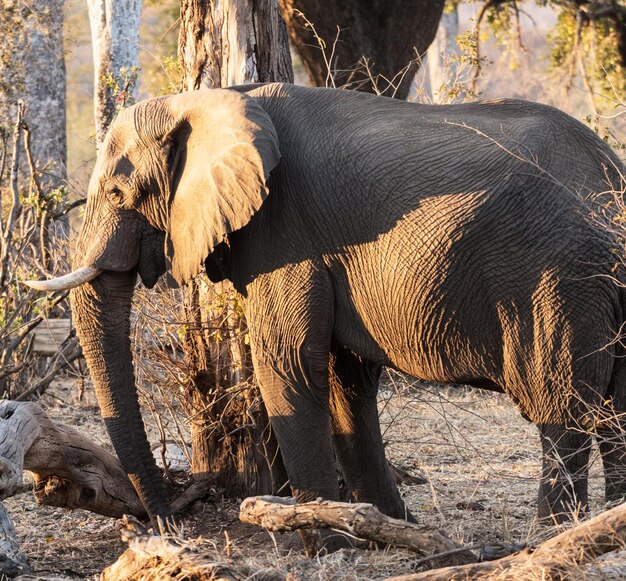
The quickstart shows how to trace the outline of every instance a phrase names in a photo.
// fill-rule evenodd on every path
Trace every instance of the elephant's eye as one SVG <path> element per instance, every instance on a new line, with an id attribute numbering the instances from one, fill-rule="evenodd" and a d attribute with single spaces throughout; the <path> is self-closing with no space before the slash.
<path id="1" fill-rule="evenodd" d="M 112 204 L 117 207 L 121 207 L 124 202 L 124 196 L 121 190 L 116 187 L 112 187 L 108 192 L 108 197 Z"/>

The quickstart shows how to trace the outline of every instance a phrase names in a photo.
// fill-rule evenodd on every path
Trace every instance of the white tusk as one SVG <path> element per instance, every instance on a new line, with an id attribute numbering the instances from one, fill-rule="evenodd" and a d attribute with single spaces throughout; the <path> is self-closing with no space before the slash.
<path id="1" fill-rule="evenodd" d="M 25 284 L 37 290 L 44 291 L 57 291 L 68 290 L 74 288 L 92 280 L 100 274 L 103 270 L 92 267 L 82 267 L 66 275 L 56 278 L 48 280 L 32 280 L 24 281 Z"/>

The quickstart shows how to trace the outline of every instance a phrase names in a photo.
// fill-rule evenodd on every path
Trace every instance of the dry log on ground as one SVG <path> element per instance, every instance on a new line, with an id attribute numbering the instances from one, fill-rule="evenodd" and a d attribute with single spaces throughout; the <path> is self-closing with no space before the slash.
<path id="1" fill-rule="evenodd" d="M 22 473 L 24 468 L 33 473 L 35 481 L 35 497 L 40 504 L 72 508 L 81 508 L 107 516 L 119 518 L 124 514 L 145 515 L 144 509 L 117 457 L 89 440 L 76 429 L 59 424 L 49 419 L 38 404 L 26 402 L 4 401 L 0 403 L 0 499 L 11 496 L 22 488 Z"/>
<path id="2" fill-rule="evenodd" d="M 534 550 L 529 548 L 496 561 L 443 568 L 410 575 L 395 577 L 387 581 L 441 581 L 490 579 L 507 580 L 528 579 L 557 580 L 577 578 L 576 572 L 579 567 L 606 553 L 626 547 L 626 503 L 624 503 L 572 528 L 537 546 Z"/>
<path id="3" fill-rule="evenodd" d="M 241 521 L 259 525 L 272 532 L 283 532 L 315 528 L 331 528 L 340 530 L 363 539 L 407 548 L 442 565 L 456 565 L 475 562 L 476 558 L 471 552 L 450 539 L 440 530 L 421 526 L 405 521 L 389 517 L 383 514 L 371 504 L 359 503 L 345 503 L 320 500 L 296 505 L 293 500 L 272 496 L 259 496 L 245 499 L 241 504 L 240 517 Z"/>
<path id="4" fill-rule="evenodd" d="M 6 511 L 4 505 L 0 502 L 0 577 L 3 579 L 13 578 L 17 576 L 29 573 L 30 569 L 26 556 L 21 552 L 16 537 L 15 529 L 10 517 Z"/>
<path id="5" fill-rule="evenodd" d="M 126 529 L 123 535 L 130 546 L 119 559 L 102 573 L 101 581 L 148 581 L 181 579 L 184 571 L 184 578 L 200 581 L 241 581 L 253 579 L 257 581 L 287 581 L 285 576 L 272 570 L 254 570 L 242 563 L 225 559 L 223 555 L 194 546 L 194 542 L 148 534 L 143 526 L 131 518 L 125 520 Z"/>

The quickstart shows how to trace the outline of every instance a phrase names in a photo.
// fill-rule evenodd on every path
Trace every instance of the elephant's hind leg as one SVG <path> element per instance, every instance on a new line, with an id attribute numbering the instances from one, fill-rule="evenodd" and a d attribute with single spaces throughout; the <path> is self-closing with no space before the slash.
<path id="1" fill-rule="evenodd" d="M 543 452 L 543 465 L 541 481 L 539 492 L 538 513 L 540 520 L 562 522 L 570 518 L 574 514 L 586 511 L 588 504 L 588 466 L 591 444 L 591 437 L 583 432 L 566 428 L 564 424 L 539 425 Z"/>
<path id="2" fill-rule="evenodd" d="M 604 469 L 605 481 L 605 497 L 607 502 L 622 501 L 626 499 L 626 363 L 622 360 L 618 360 L 619 367 L 613 377 L 610 389 L 612 396 L 604 401 L 596 432 Z"/>
<path id="3" fill-rule="evenodd" d="M 331 355 L 330 370 L 331 419 L 335 448 L 342 470 L 356 500 L 375 504 L 383 513 L 396 518 L 415 520 L 407 510 L 394 481 L 385 456 L 376 402 L 381 366 L 362 359 L 353 353 L 341 347 L 335 347 Z"/>
<path id="4" fill-rule="evenodd" d="M 602 428 L 597 430 L 597 437 L 602 458 L 605 478 L 605 498 L 607 502 L 621 502 L 626 500 L 626 418 L 614 419 L 615 425 Z"/>

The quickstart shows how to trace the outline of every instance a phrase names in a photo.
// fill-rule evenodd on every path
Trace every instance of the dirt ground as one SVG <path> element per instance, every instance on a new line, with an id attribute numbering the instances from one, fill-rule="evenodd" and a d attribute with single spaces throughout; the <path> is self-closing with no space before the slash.
<path id="1" fill-rule="evenodd" d="M 555 531 L 537 527 L 535 516 L 536 497 L 540 467 L 539 439 L 535 427 L 524 420 L 505 396 L 475 389 L 434 386 L 414 383 L 395 373 L 389 373 L 380 396 L 381 423 L 390 461 L 411 473 L 426 476 L 428 484 L 400 487 L 409 507 L 421 523 L 442 528 L 455 540 L 469 545 L 502 542 L 513 544 L 537 543 Z M 394 548 L 382 550 L 343 550 L 323 558 L 307 560 L 298 549 L 286 554 L 287 539 L 238 521 L 238 500 L 222 500 L 201 505 L 196 513 L 184 519 L 181 532 L 188 538 L 200 537 L 203 545 L 221 555 L 244 561 L 254 569 L 273 569 L 292 574 L 294 579 L 318 580 L 352 580 L 379 579 L 416 571 L 416 556 L 406 551 Z M 66 579 L 92 579 L 126 549 L 120 539 L 118 521 L 78 510 L 71 511 L 37 506 L 31 494 L 22 494 L 4 502 L 14 520 L 19 540 L 35 572 L 46 577 L 59 576 Z M 77 401 L 78 388 L 70 381 L 52 387 L 41 402 L 55 420 L 84 429 L 91 438 L 110 447 L 92 393 L 87 389 L 81 402 Z M 578 572 L 575 578 L 606 579 L 626 579 L 626 552 L 609 555 L 600 563 Z M 602 510 L 603 485 L 598 458 L 595 452 L 590 487 L 592 514 Z"/>

